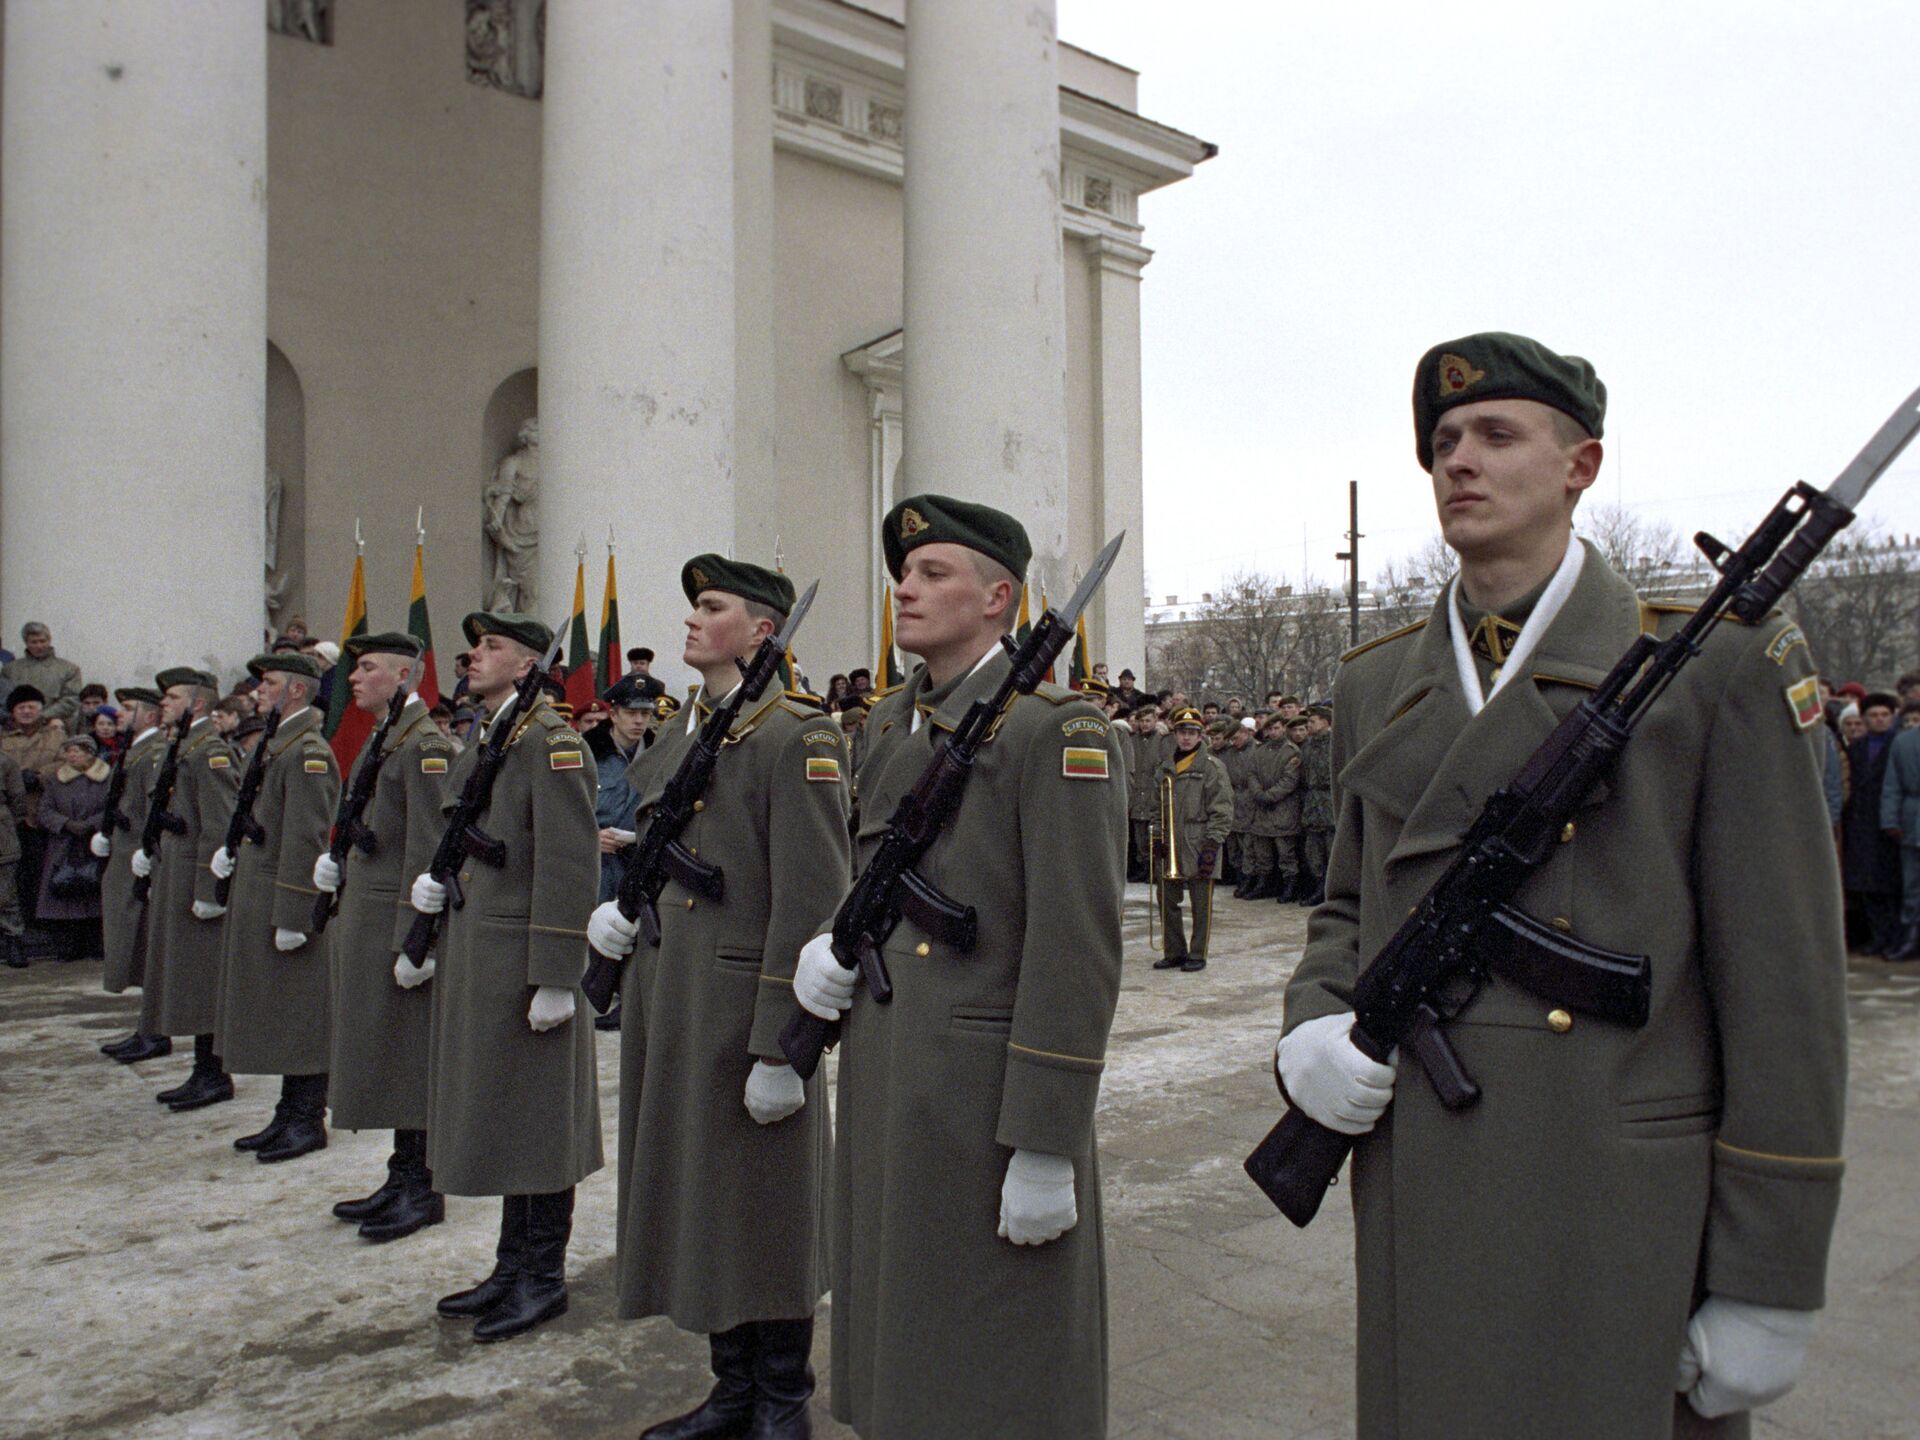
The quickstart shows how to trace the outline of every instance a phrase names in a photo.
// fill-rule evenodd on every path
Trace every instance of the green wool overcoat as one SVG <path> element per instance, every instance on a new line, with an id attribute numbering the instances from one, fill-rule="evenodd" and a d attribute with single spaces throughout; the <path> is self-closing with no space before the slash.
<path id="1" fill-rule="evenodd" d="M 978 944 L 967 954 L 902 918 L 883 950 L 895 990 L 887 1006 L 858 991 L 843 1026 L 839 1065 L 833 1225 L 833 1411 L 870 1440 L 1086 1440 L 1106 1434 L 1107 1348 L 1100 1191 L 1094 1116 L 1120 975 L 1127 791 L 1105 718 L 1071 692 L 1050 685 L 1015 701 L 979 754 L 961 808 L 920 865 L 923 878 L 978 913 Z M 873 854 L 895 805 L 971 702 L 990 695 L 1009 670 L 998 653 L 975 673 L 930 692 L 924 667 L 872 714 L 855 867 Z M 997 1238 L 1002 1182 L 1016 1147 L 1073 1157 L 1079 1223 L 1056 1241 L 1031 1248 Z"/>
<path id="2" fill-rule="evenodd" d="M 144 984 L 147 906 L 132 900 L 134 876 L 130 867 L 148 814 L 155 773 L 169 743 L 163 730 L 155 727 L 132 743 L 125 758 L 120 808 L 128 823 L 110 831 L 111 853 L 102 871 L 102 901 L 103 989 L 114 995 Z"/>
<path id="3" fill-rule="evenodd" d="M 666 1315 L 684 1329 L 711 1334 L 747 1321 L 809 1317 L 826 1285 L 825 1192 L 831 1137 L 823 1071 L 808 1082 L 806 1104 L 797 1114 L 764 1127 L 744 1107 L 744 1089 L 757 1056 L 784 1063 L 777 1036 L 797 1007 L 791 984 L 800 948 L 829 920 L 850 878 L 846 754 L 839 728 L 813 706 L 778 695 L 738 718 L 697 813 L 681 835 L 681 843 L 724 872 L 724 897 L 714 902 L 670 879 L 660 897 L 661 946 L 642 940 L 624 970 L 621 1048 L 618 1288 L 622 1316 Z M 684 715 L 630 767 L 642 829 L 691 745 Z M 710 708 L 701 701 L 696 723 L 705 723 Z"/>
<path id="4" fill-rule="evenodd" d="M 1846 1043 L 1839 885 L 1819 777 L 1812 659 L 1797 629 L 1775 616 L 1754 627 L 1724 624 L 1646 717 L 1613 777 L 1585 806 L 1516 902 L 1532 915 L 1603 947 L 1652 957 L 1652 1018 L 1639 1030 L 1557 1012 L 1552 1001 L 1495 978 L 1446 1031 L 1484 1098 L 1461 1112 L 1443 1110 L 1419 1065 L 1403 1052 L 1392 1106 L 1354 1151 L 1351 1193 L 1357 1229 L 1358 1429 L 1364 1440 L 1557 1436 L 1649 1440 L 1673 1433 L 1675 1363 L 1687 1318 L 1704 1292 L 1797 1310 L 1819 1308 L 1838 1193 Z M 1353 981 L 1448 863 L 1490 793 L 1510 780 L 1559 719 L 1592 690 L 1643 629 L 1671 634 L 1684 615 L 1648 605 L 1590 547 L 1578 582 L 1527 666 L 1470 721 L 1441 608 L 1422 626 L 1349 654 L 1338 678 L 1334 746 L 1341 805 L 1326 885 L 1286 1002 L 1286 1027 L 1347 1010 Z"/>
<path id="5" fill-rule="evenodd" d="M 1253 802 L 1253 768 L 1257 761 L 1257 745 L 1252 743 L 1236 751 L 1230 743 L 1217 752 L 1216 756 L 1228 778 L 1232 803 L 1231 831 L 1235 834 L 1249 833 L 1252 828 Z"/>
<path id="6" fill-rule="evenodd" d="M 1172 776 L 1174 784 L 1174 813 L 1178 860 L 1183 877 L 1198 878 L 1201 851 L 1206 846 L 1221 847 L 1233 826 L 1234 793 L 1225 765 L 1202 744 L 1184 772 L 1176 768 L 1183 756 L 1170 741 L 1161 756 L 1154 782 L 1157 791 L 1162 779 Z M 1217 857 L 1214 874 L 1217 878 L 1220 868 Z"/>
<path id="7" fill-rule="evenodd" d="M 1289 739 L 1263 742 L 1249 749 L 1253 760 L 1248 768 L 1246 787 L 1250 814 L 1245 828 L 1250 834 L 1281 839 L 1291 838 L 1300 832 L 1302 759 L 1299 749 Z"/>
<path id="8" fill-rule="evenodd" d="M 182 1036 L 214 1033 L 220 985 L 223 916 L 201 921 L 191 913 L 194 901 L 214 902 L 215 879 L 207 866 L 223 842 L 237 791 L 242 760 L 206 718 L 194 722 L 179 755 L 172 798 L 167 808 L 187 825 L 184 833 L 163 832 L 154 864 L 147 907 L 148 943 L 140 1028 L 143 1033 Z"/>
<path id="9" fill-rule="evenodd" d="M 1331 831 L 1335 824 L 1334 770 L 1332 756 L 1332 732 L 1328 731 L 1309 736 L 1299 748 L 1301 753 L 1301 827 L 1306 830 Z"/>
<path id="10" fill-rule="evenodd" d="M 596 769 L 584 741 L 543 698 L 516 728 L 479 826 L 506 845 L 505 864 L 497 868 L 470 857 L 459 871 L 465 906 L 447 911 L 438 944 L 429 1055 L 428 1158 L 437 1188 L 452 1195 L 550 1194 L 571 1186 L 603 1166 L 591 1007 L 577 989 L 587 965 L 586 923 L 595 904 L 599 875 L 598 828 L 594 813 Z M 531 1030 L 527 1015 L 537 986 L 575 987 L 576 1015 L 544 1033 Z M 451 810 L 481 750 L 478 738 L 453 764 L 445 807 Z"/>
<path id="11" fill-rule="evenodd" d="M 237 851 L 222 944 L 221 987 L 215 1042 L 229 1072 L 299 1076 L 328 1070 L 330 1002 L 326 944 L 311 937 L 313 903 L 318 894 L 311 881 L 315 858 L 326 848 L 339 793 L 339 769 L 324 735 L 324 715 L 311 705 L 283 721 L 270 744 L 253 817 L 265 835 L 259 842 L 244 837 Z M 278 950 L 274 937 L 279 928 L 307 935 L 306 942 L 293 951 Z"/>
<path id="12" fill-rule="evenodd" d="M 1124 752 L 1128 779 L 1128 811 L 1130 820 L 1149 822 L 1157 821 L 1159 800 L 1157 778 L 1161 761 L 1173 745 L 1170 737 L 1157 734 L 1142 735 L 1128 731 L 1128 744 Z"/>
<path id="13" fill-rule="evenodd" d="M 413 878 L 427 869 L 441 834 L 455 749 L 432 722 L 423 703 L 410 699 L 384 746 L 385 756 L 361 822 L 373 833 L 373 852 L 354 847 L 344 862 L 339 907 L 324 933 L 331 979 L 330 1104 L 335 1125 L 345 1128 L 425 1129 L 427 1121 L 428 1056 L 434 981 L 403 989 L 394 978 L 394 961 L 414 918 L 408 897 Z M 370 745 L 356 759 L 355 776 L 370 762 Z"/>

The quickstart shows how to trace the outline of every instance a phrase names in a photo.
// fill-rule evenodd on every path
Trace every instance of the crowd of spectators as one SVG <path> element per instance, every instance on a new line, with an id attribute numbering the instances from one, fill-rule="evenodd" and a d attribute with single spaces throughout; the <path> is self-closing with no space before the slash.
<path id="1" fill-rule="evenodd" d="M 1826 798 L 1839 852 L 1846 896 L 1849 945 L 1856 952 L 1897 962 L 1920 960 L 1920 672 L 1902 675 L 1891 691 L 1877 691 L 1855 682 L 1832 688 L 1822 681 Z"/>

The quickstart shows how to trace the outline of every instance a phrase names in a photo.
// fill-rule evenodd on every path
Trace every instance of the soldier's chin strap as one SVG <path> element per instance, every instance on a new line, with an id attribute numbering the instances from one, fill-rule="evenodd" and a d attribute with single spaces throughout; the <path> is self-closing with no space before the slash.
<path id="1" fill-rule="evenodd" d="M 1572 592 L 1581 571 L 1586 551 L 1578 535 L 1570 535 L 1567 550 L 1546 588 L 1527 619 L 1492 684 L 1484 694 L 1459 608 L 1461 577 L 1457 574 L 1448 590 L 1447 605 L 1450 635 L 1463 695 L 1470 715 L 1477 715 L 1510 679 L 1518 674 Z"/>

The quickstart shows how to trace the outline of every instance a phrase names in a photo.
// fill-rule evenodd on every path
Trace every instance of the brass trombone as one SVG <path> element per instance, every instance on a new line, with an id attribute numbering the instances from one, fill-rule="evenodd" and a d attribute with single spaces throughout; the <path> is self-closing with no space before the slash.
<path id="1" fill-rule="evenodd" d="M 1189 878 L 1180 868 L 1178 827 L 1175 813 L 1174 777 L 1170 774 L 1160 776 L 1158 820 L 1149 827 L 1151 862 L 1151 900 L 1149 916 L 1149 947 L 1164 955 L 1166 938 L 1163 932 L 1155 936 L 1166 884 L 1183 882 Z"/>

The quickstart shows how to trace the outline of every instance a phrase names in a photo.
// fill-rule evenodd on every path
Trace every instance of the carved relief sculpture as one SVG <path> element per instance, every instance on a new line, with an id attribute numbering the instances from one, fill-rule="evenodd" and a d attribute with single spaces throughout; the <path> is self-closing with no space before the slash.
<path id="1" fill-rule="evenodd" d="M 332 0 L 267 0 L 266 15 L 268 29 L 273 32 L 324 45 L 331 44 Z"/>
<path id="2" fill-rule="evenodd" d="M 530 98 L 539 98 L 542 87 L 542 57 L 544 37 L 545 0 L 466 0 L 466 65 L 469 82 Z"/>
<path id="3" fill-rule="evenodd" d="M 538 605 L 537 572 L 539 475 L 538 418 L 529 418 L 518 432 L 518 447 L 501 460 L 484 496 L 484 522 L 490 560 L 490 578 L 484 607 L 491 611 L 534 611 Z"/>
<path id="4" fill-rule="evenodd" d="M 264 471 L 264 592 L 266 611 L 270 623 L 276 627 L 290 587 L 291 574 L 279 565 L 279 544 L 284 486 L 276 471 L 269 465 Z"/>

